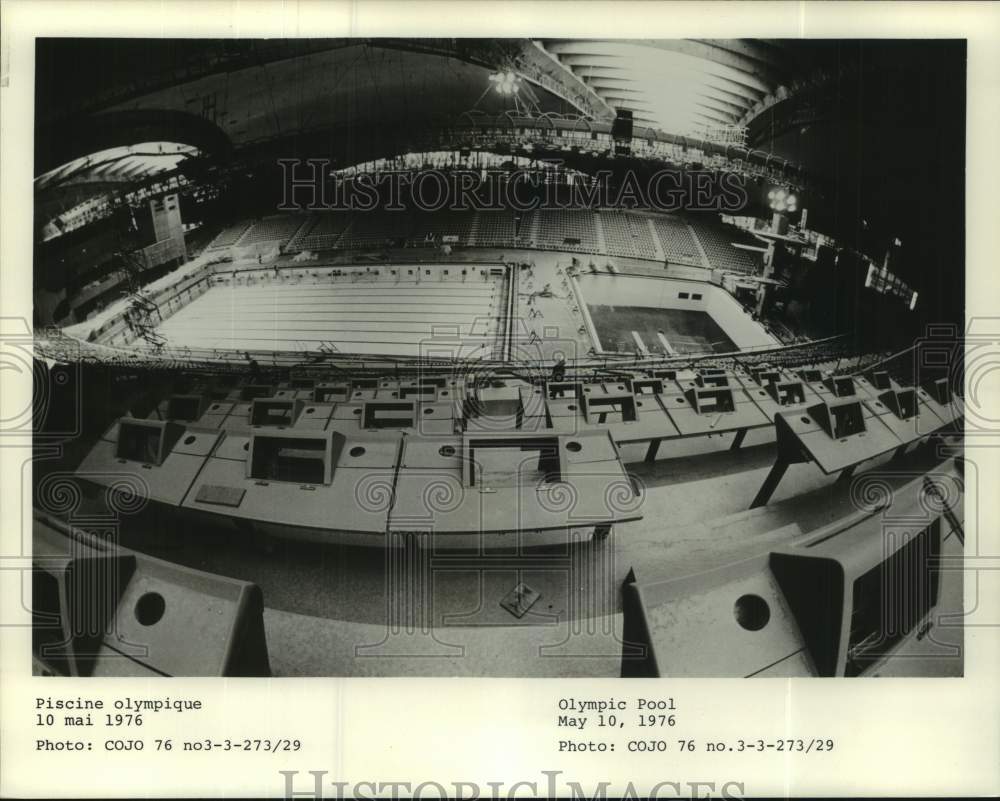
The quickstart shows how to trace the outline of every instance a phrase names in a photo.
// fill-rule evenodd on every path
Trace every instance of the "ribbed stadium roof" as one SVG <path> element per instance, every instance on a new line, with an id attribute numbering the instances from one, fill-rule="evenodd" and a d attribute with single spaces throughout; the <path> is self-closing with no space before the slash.
<path id="1" fill-rule="evenodd" d="M 173 169 L 186 158 L 196 154 L 196 148 L 184 144 L 165 142 L 151 142 L 140 144 L 116 147 L 76 159 L 38 177 L 34 183 L 37 191 L 68 182 L 76 184 L 95 183 L 113 183 L 133 181 Z"/>
<path id="2" fill-rule="evenodd" d="M 768 96 L 777 97 L 787 91 L 782 85 L 789 73 L 783 47 L 774 41 L 754 40 L 599 40 L 557 39 L 540 41 L 539 45 L 612 108 L 632 111 L 635 123 L 682 135 L 696 135 L 707 128 L 744 125 Z"/>

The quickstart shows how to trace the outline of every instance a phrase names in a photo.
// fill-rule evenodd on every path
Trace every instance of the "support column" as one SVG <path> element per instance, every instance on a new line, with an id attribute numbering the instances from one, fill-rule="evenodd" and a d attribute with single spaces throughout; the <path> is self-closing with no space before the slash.
<path id="1" fill-rule="evenodd" d="M 849 481 L 853 474 L 855 469 L 856 465 L 851 465 L 843 470 L 837 478 L 835 483 L 843 483 Z"/>
<path id="2" fill-rule="evenodd" d="M 747 429 L 743 428 L 738 430 L 731 446 L 731 450 L 739 450 L 741 447 L 747 433 Z"/>
<path id="3" fill-rule="evenodd" d="M 790 463 L 779 458 L 772 467 L 762 486 L 753 500 L 749 508 L 753 509 L 767 504 L 781 480 Z"/>

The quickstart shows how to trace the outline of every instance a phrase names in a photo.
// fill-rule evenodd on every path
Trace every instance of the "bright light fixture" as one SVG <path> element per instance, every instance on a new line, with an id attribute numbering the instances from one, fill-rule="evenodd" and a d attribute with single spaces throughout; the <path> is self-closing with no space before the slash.
<path id="1" fill-rule="evenodd" d="M 494 83 L 496 92 L 503 95 L 512 95 L 518 93 L 520 88 L 520 78 L 511 70 L 494 73 L 489 76 L 489 80 Z"/>
<path id="2" fill-rule="evenodd" d="M 798 202 L 797 196 L 786 189 L 779 187 L 768 191 L 769 206 L 773 211 L 782 212 L 794 212 L 797 210 Z"/>

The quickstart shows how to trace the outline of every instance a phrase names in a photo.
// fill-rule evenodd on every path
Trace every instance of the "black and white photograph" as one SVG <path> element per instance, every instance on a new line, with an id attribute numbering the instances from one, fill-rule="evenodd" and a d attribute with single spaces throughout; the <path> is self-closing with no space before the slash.
<path id="1" fill-rule="evenodd" d="M 0 796 L 349 798 L 724 798 L 996 792 L 998 626 L 996 512 L 1000 329 L 995 271 L 1000 14 L 969 4 L 495 2 L 104 2 L 1 0 L 0 351 L 1 652 Z"/>
<path id="2" fill-rule="evenodd" d="M 945 568 L 963 556 L 964 41 L 829 40 L 331 39 L 224 40 L 48 38 L 36 41 L 33 367 L 43 413 L 35 416 L 33 630 L 36 672 L 72 676 L 392 676 L 637 677 L 962 676 L 962 573 Z"/>

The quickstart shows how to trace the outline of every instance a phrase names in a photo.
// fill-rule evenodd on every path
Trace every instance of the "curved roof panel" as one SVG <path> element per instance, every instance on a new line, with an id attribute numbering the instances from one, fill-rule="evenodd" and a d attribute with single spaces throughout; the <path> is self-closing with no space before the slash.
<path id="1" fill-rule="evenodd" d="M 787 78 L 789 67 L 784 48 L 777 43 L 761 40 L 634 40 L 553 39 L 540 41 L 539 45 L 616 110 L 631 111 L 636 123 L 679 135 L 697 135 L 712 127 L 742 126 L 748 115 L 767 97 L 777 95 Z"/>

